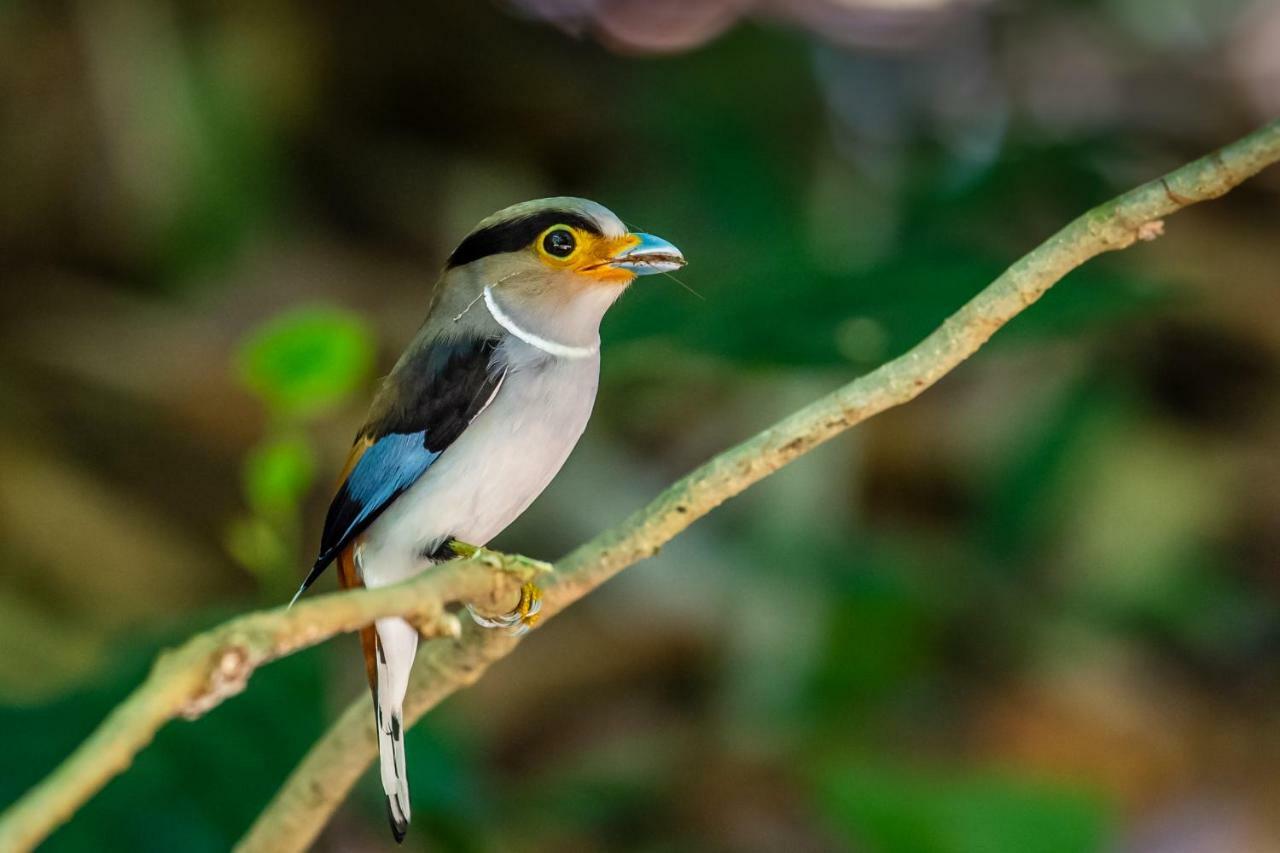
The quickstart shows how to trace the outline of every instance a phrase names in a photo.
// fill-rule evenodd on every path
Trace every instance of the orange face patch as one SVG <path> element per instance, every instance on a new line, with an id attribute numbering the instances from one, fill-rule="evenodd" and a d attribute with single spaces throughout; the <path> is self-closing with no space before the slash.
<path id="1" fill-rule="evenodd" d="M 573 271 L 585 277 L 588 283 L 614 284 L 627 283 L 636 278 L 633 272 L 611 265 L 621 254 L 638 245 L 640 239 L 631 234 L 615 237 L 600 236 L 570 225 L 554 225 L 544 231 L 534 242 L 534 250 L 542 262 L 553 269 Z"/>

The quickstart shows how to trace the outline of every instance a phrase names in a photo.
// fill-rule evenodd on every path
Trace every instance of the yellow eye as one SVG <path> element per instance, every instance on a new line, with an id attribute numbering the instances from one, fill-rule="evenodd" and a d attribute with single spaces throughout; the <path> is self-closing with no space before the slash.
<path id="1" fill-rule="evenodd" d="M 556 225 L 544 232 L 540 242 L 541 251 L 553 258 L 560 260 L 568 259 L 577 251 L 578 245 L 577 238 L 569 227 L 561 225 Z"/>

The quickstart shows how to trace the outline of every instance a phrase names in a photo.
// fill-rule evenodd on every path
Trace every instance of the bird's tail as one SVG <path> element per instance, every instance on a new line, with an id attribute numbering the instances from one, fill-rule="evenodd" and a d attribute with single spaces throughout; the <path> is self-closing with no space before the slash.
<path id="1" fill-rule="evenodd" d="M 397 842 L 402 842 L 410 820 L 410 802 L 404 750 L 403 702 L 418 640 L 418 631 L 402 619 L 389 618 L 376 621 L 376 683 L 373 689 L 380 760 L 380 772 L 391 830 Z"/>

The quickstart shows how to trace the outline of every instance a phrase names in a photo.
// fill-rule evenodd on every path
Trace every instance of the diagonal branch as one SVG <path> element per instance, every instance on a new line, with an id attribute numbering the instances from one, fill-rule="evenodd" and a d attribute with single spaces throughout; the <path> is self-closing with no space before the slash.
<path id="1" fill-rule="evenodd" d="M 1070 271 L 1091 258 L 1160 235 L 1159 219 L 1194 203 L 1217 198 L 1280 158 L 1280 121 L 1274 121 L 1226 147 L 1103 204 L 1073 221 L 1017 262 L 910 351 L 825 396 L 688 474 L 635 514 L 558 561 L 555 579 L 545 588 L 544 611 L 547 619 L 626 567 L 648 557 L 700 517 L 819 444 L 878 413 L 911 400 L 979 349 L 999 328 L 1029 306 Z M 240 851 L 293 851 L 307 848 L 377 752 L 367 698 L 351 706 L 297 767 L 239 844 Z M 450 694 L 478 679 L 489 664 L 511 652 L 514 642 L 475 631 L 458 644 L 435 644 L 424 664 L 415 669 L 405 707 L 410 724 Z"/>
<path id="2" fill-rule="evenodd" d="M 651 555 L 698 518 L 812 448 L 881 411 L 909 401 L 971 355 L 1000 328 L 1074 268 L 1092 257 L 1159 235 L 1159 219 L 1189 205 L 1220 196 L 1280 158 L 1280 121 L 1273 122 L 1216 152 L 1120 196 L 1079 217 L 1011 267 L 909 352 L 813 403 L 695 470 L 627 520 L 577 549 L 557 564 L 557 573 L 545 587 L 543 614 L 550 618 L 624 568 Z M 261 664 L 383 616 L 403 615 L 438 635 L 453 634 L 457 626 L 443 609 L 450 603 L 467 600 L 497 605 L 514 594 L 510 577 L 472 560 L 455 562 L 395 587 L 325 596 L 295 607 L 248 614 L 196 637 L 160 658 L 149 677 L 64 763 L 0 817 L 0 850 L 26 850 L 36 845 L 133 759 L 163 724 L 179 715 L 196 716 L 241 689 L 251 672 Z M 376 753 L 367 696 L 350 707 L 296 769 L 241 842 L 242 851 L 286 851 L 306 849 Z M 419 654 L 405 709 L 411 722 L 452 693 L 480 678 L 489 664 L 514 650 L 517 640 L 491 632 L 468 630 L 458 640 L 427 643 Z"/>

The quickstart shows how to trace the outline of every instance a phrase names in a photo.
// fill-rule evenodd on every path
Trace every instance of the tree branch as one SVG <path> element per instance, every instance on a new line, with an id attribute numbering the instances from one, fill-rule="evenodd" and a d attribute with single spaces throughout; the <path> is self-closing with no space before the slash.
<path id="1" fill-rule="evenodd" d="M 696 469 L 626 521 L 583 545 L 557 564 L 557 572 L 544 586 L 544 618 L 550 618 L 624 568 L 651 555 L 698 518 L 812 448 L 881 411 L 908 402 L 980 348 L 994 332 L 1034 302 L 1067 273 L 1090 258 L 1160 234 L 1159 219 L 1186 206 L 1220 196 L 1280 158 L 1280 120 L 1216 152 L 1120 196 L 1079 217 L 1011 267 L 909 352 L 831 393 Z M 405 615 L 435 634 L 452 634 L 456 626 L 443 608 L 463 599 L 496 607 L 514 595 L 511 577 L 472 560 L 454 562 L 395 587 L 324 596 L 287 611 L 282 608 L 237 618 L 161 656 L 149 677 L 63 764 L 0 817 L 0 850 L 24 850 L 34 846 L 131 761 L 161 725 L 178 715 L 195 716 L 242 689 L 250 673 L 260 664 L 387 615 Z M 377 752 L 366 696 L 349 708 L 298 766 L 240 843 L 245 852 L 305 850 Z M 404 709 L 412 722 L 448 695 L 480 678 L 489 664 L 511 652 L 519 641 L 501 634 L 468 628 L 458 640 L 426 643 L 420 654 Z"/>
<path id="2" fill-rule="evenodd" d="M 284 607 L 239 616 L 160 655 L 147 677 L 58 768 L 0 816 L 0 852 L 32 849 L 113 777 L 125 770 L 163 724 L 179 716 L 193 720 L 243 689 L 253 671 L 265 663 L 387 616 L 405 616 L 428 636 L 457 636 L 460 632 L 458 620 L 443 609 L 447 603 L 474 599 L 493 611 L 514 600 L 514 589 L 523 575 L 518 564 L 508 564 L 509 572 L 497 571 L 482 559 L 453 561 L 406 584 L 372 590 L 358 590 L 320 596 L 289 609 Z"/>

